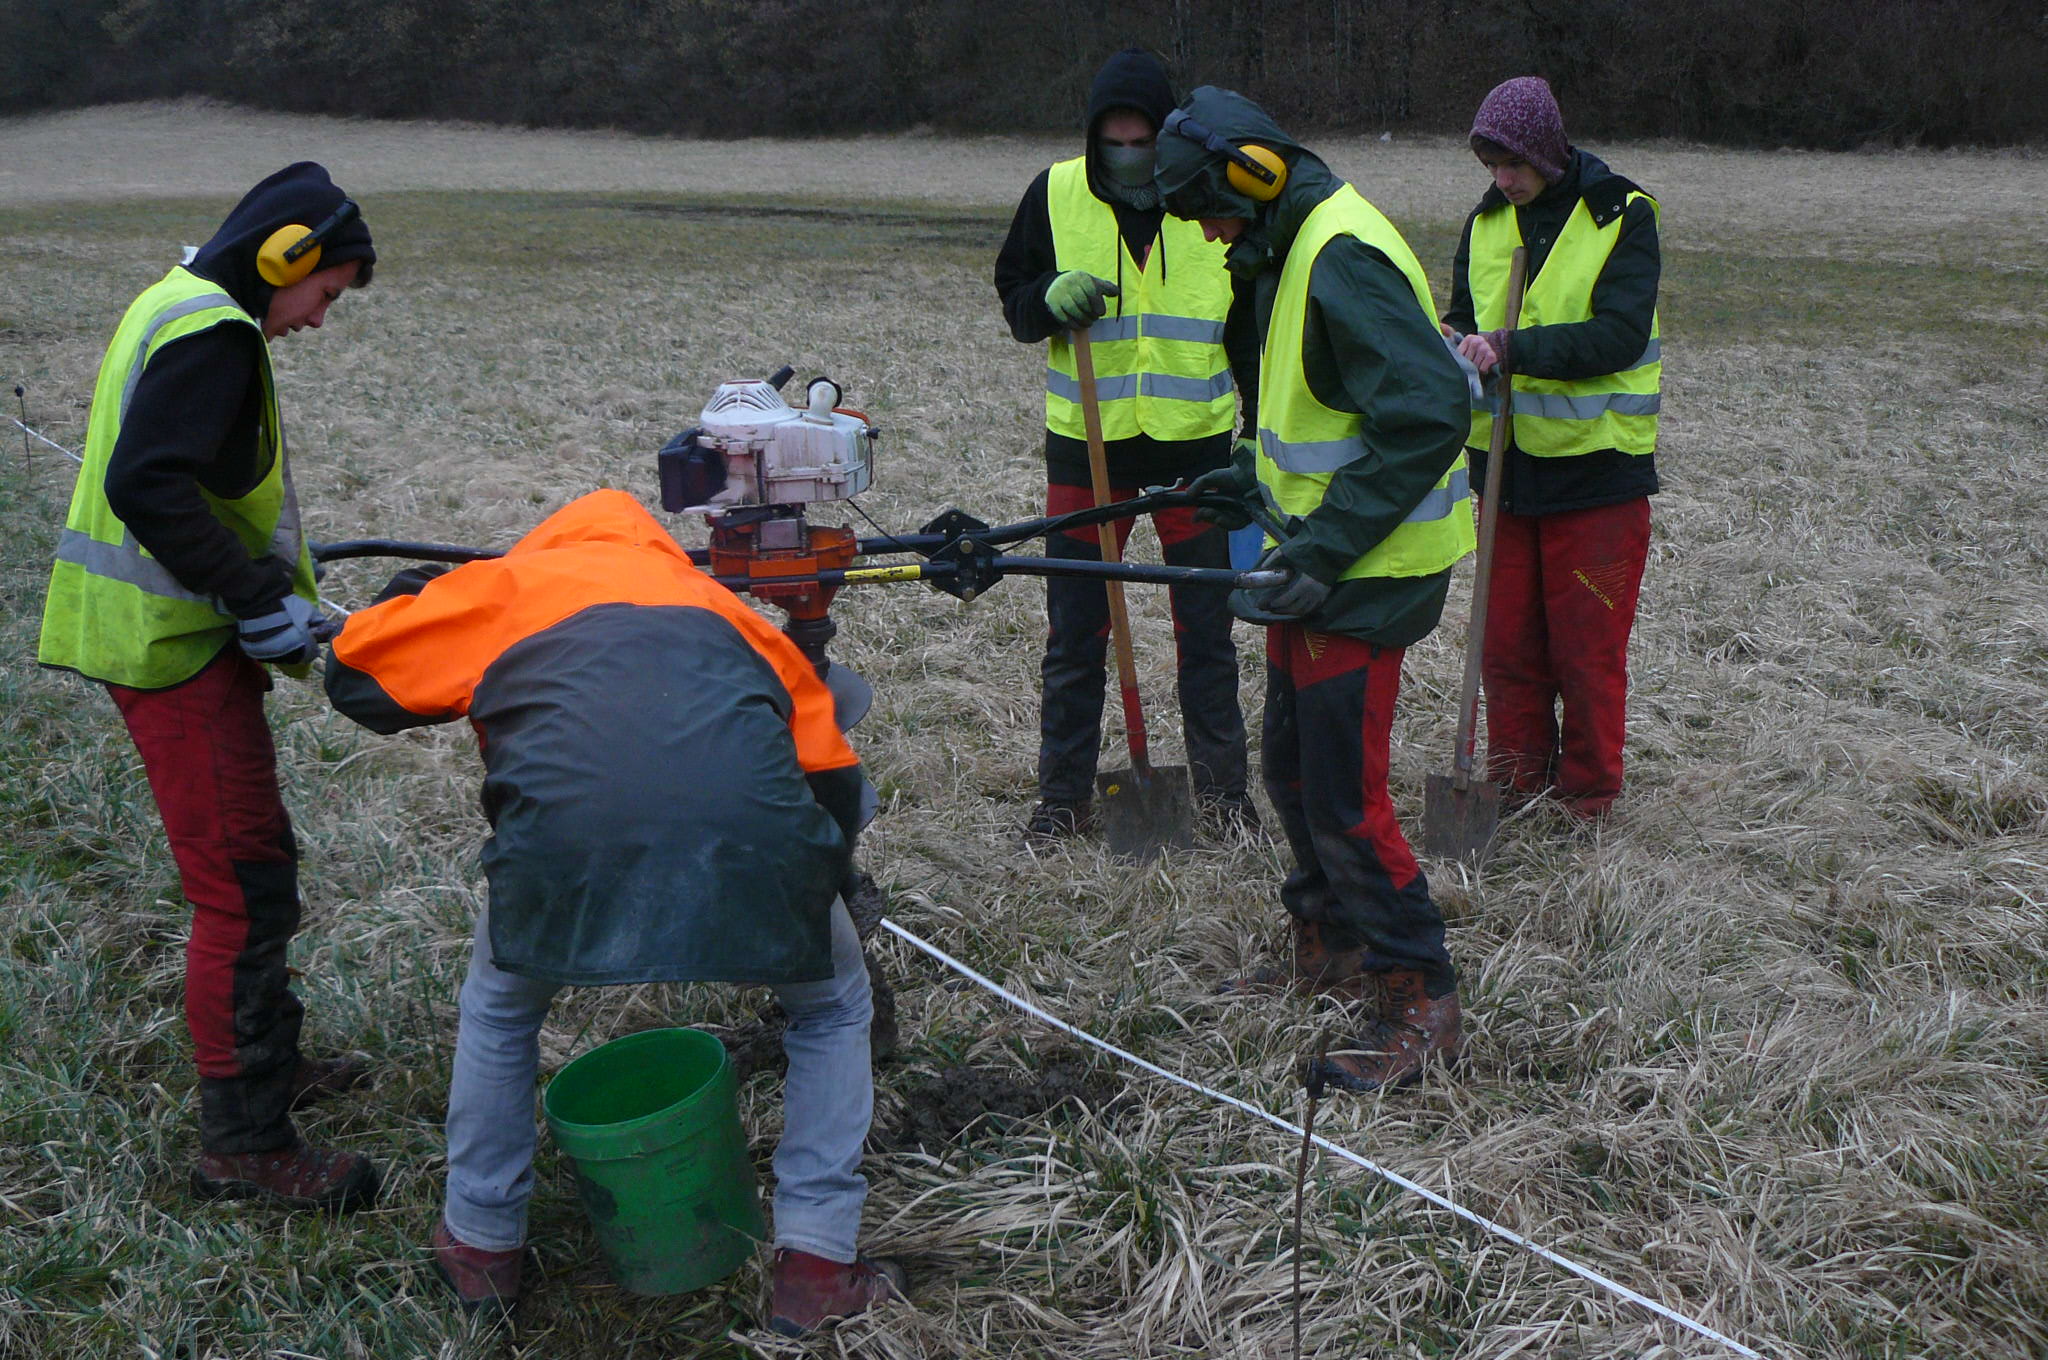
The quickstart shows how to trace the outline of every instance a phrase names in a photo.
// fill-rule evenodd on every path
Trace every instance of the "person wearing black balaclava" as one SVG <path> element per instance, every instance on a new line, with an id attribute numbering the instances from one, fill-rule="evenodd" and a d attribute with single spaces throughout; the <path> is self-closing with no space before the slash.
<path id="1" fill-rule="evenodd" d="M 1226 526 L 1249 523 L 1248 508 L 1262 504 L 1286 531 L 1260 565 L 1285 573 L 1280 584 L 1231 597 L 1240 617 L 1267 625 L 1268 679 L 1262 729 L 1262 775 L 1297 862 L 1279 890 L 1292 928 L 1292 965 L 1224 983 L 1231 993 L 1273 984 L 1379 1002 L 1374 1024 L 1353 1043 L 1319 1061 L 1324 1077 L 1344 1089 L 1368 1091 L 1415 1082 L 1430 1061 L 1454 1062 L 1462 1050 L 1461 1010 L 1442 916 L 1395 816 L 1388 788 L 1390 730 L 1405 649 L 1437 626 L 1454 564 L 1474 548 L 1472 501 L 1462 452 L 1475 376 L 1441 336 L 1425 272 L 1393 224 L 1250 101 L 1233 92 L 1204 86 L 1161 125 L 1156 174 L 1167 213 L 1199 222 L 1208 237 L 1229 243 L 1228 267 L 1252 285 L 1263 354 L 1257 444 L 1195 489 L 1230 494 L 1238 503 L 1217 513 Z"/>
<path id="2" fill-rule="evenodd" d="M 1155 138 L 1175 99 L 1164 67 L 1154 55 L 1134 47 L 1111 56 L 1094 79 L 1087 102 L 1085 152 L 1038 175 L 1022 196 L 993 275 L 1012 334 L 1026 345 L 1047 342 L 1045 456 L 1049 516 L 1094 504 L 1071 331 L 1086 326 L 1092 339 L 1111 494 L 1118 499 L 1226 465 L 1240 402 L 1249 423 L 1255 395 L 1258 343 L 1223 265 L 1223 251 L 1189 224 L 1164 216 L 1151 175 Z M 1048 637 L 1043 659 L 1039 799 L 1025 826 L 1028 840 L 1048 842 L 1089 827 L 1101 734 L 1109 612 L 1101 582 L 1055 576 L 1047 581 Z M 1169 590 L 1178 654 L 1178 696 L 1195 792 L 1217 826 L 1257 826 L 1246 788 L 1246 755 L 1232 623 L 1223 591 L 1187 585 Z M 1168 564 L 1227 567 L 1227 535 L 1180 507 L 1152 516 Z M 1050 536 L 1048 552 L 1057 557 L 1098 560 L 1098 531 L 1092 526 Z M 1126 518 L 1115 525 L 1120 544 L 1133 524 Z"/>
<path id="3" fill-rule="evenodd" d="M 349 1209 L 371 1203 L 380 1184 L 377 1165 L 359 1154 L 311 1146 L 301 1139 L 289 1112 L 356 1084 L 366 1075 L 364 1054 L 316 1061 L 299 1052 L 302 1005 L 288 987 L 287 948 L 300 920 L 296 844 L 278 786 L 275 751 L 263 711 L 272 666 L 304 676 L 325 630 L 291 481 L 268 341 L 321 323 L 342 291 L 369 283 L 377 256 L 361 214 L 320 165 L 302 161 L 278 171 L 247 192 L 205 246 L 134 299 L 116 331 L 97 377 L 82 464 L 53 567 L 38 658 L 106 685 L 139 752 L 193 911 L 184 1002 L 199 1072 L 200 1152 L 190 1183 L 202 1198 L 254 1198 L 295 1208 Z"/>

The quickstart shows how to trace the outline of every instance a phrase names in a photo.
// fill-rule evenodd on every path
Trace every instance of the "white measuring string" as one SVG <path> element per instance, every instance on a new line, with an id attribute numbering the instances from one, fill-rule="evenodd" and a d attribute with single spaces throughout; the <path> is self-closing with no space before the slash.
<path id="1" fill-rule="evenodd" d="M 1311 1136 L 1314 1144 L 1550 1263 L 1751 1360 L 1764 1360 L 1759 1352 L 1592 1269 L 1563 1256 L 1467 1208 L 1426 1187 L 1318 1135 Z M 1248 1102 L 1200 1084 L 1113 1045 L 1053 1015 L 1017 995 L 885 916 L 879 924 L 897 937 L 1037 1019 L 1088 1044 L 1176 1084 L 1244 1112 L 1299 1138 L 1304 1128 Z"/>
<path id="2" fill-rule="evenodd" d="M 49 438 L 34 428 L 15 417 L 9 417 L 10 421 L 27 434 L 42 443 L 63 453 L 74 461 L 82 463 L 83 459 L 81 454 Z"/>

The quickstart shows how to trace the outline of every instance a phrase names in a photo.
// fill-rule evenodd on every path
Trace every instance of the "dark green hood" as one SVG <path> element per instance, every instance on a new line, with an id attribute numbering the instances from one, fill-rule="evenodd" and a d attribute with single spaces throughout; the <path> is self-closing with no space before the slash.
<path id="1" fill-rule="evenodd" d="M 1186 126 L 1171 116 L 1158 144 L 1156 177 L 1167 212 L 1186 219 L 1245 218 L 1254 225 L 1230 250 L 1230 268 L 1241 274 L 1257 274 L 1284 254 L 1307 214 L 1342 185 L 1318 158 L 1281 130 L 1261 107 L 1235 92 L 1207 85 L 1196 89 L 1177 111 L 1190 121 Z M 1272 148 L 1289 166 L 1287 183 L 1277 198 L 1262 205 L 1228 184 L 1228 158 L 1191 133 L 1191 124 L 1235 145 L 1254 143 Z"/>

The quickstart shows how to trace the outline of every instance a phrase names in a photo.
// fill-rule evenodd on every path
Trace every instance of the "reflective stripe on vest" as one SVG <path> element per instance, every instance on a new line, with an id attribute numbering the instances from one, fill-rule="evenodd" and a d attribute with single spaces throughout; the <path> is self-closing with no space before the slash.
<path id="1" fill-rule="evenodd" d="M 1283 516 L 1306 516 L 1321 504 L 1333 473 L 1368 454 L 1361 414 L 1333 410 L 1319 401 L 1309 387 L 1303 355 L 1309 282 L 1316 257 L 1336 236 L 1352 236 L 1384 254 L 1403 273 L 1432 332 L 1437 328 L 1436 313 L 1425 273 L 1396 228 L 1348 184 L 1310 212 L 1289 249 L 1277 287 L 1261 361 L 1260 424 L 1257 469 L 1264 499 Z M 1476 546 L 1468 471 L 1462 452 L 1429 492 L 1384 539 L 1350 565 L 1341 578 L 1429 576 L 1448 568 Z"/>
<path id="2" fill-rule="evenodd" d="M 1639 358 L 1614 374 L 1567 380 L 1514 376 L 1514 444 L 1524 452 L 1537 457 L 1564 457 L 1612 449 L 1637 456 L 1655 451 L 1661 402 L 1661 342 L 1659 317 L 1653 312 L 1651 337 Z M 1583 199 L 1577 202 L 1540 270 L 1526 289 L 1518 328 L 1577 323 L 1592 318 L 1591 295 L 1620 235 L 1621 213 L 1600 227 Z M 1466 274 L 1479 331 L 1504 325 L 1508 259 L 1523 239 L 1513 206 L 1502 205 L 1473 219 Z M 1469 444 L 1486 447 L 1492 436 L 1493 401 L 1475 402 Z M 1655 200 L 1637 191 L 1627 201 L 1644 200 L 1660 213 Z"/>
<path id="3" fill-rule="evenodd" d="M 1164 215 L 1144 268 L 1126 249 L 1113 209 L 1089 189 L 1084 157 L 1054 164 L 1047 178 L 1047 202 L 1058 270 L 1080 270 L 1119 283 L 1121 294 L 1107 300 L 1112 312 L 1089 327 L 1105 439 L 1115 440 L 1144 435 L 1167 440 L 1197 439 L 1228 431 L 1235 417 L 1234 386 L 1222 342 L 1232 291 L 1221 242 L 1204 241 L 1199 224 Z M 1077 365 L 1069 335 L 1060 331 L 1049 341 L 1046 376 L 1046 424 L 1051 431 L 1077 439 L 1085 437 Z"/>
<path id="4" fill-rule="evenodd" d="M 106 352 L 97 379 L 83 460 L 58 547 L 45 607 L 39 659 L 108 682 L 145 690 L 168 687 L 191 677 L 233 636 L 234 620 L 211 598 L 188 589 L 140 545 L 105 500 L 105 475 L 140 378 L 152 355 L 164 345 L 221 325 L 258 325 L 219 287 L 181 268 L 176 268 L 132 302 Z M 258 378 L 262 386 L 258 434 L 266 470 L 256 487 L 243 496 L 226 500 L 200 489 L 207 506 L 252 557 L 270 555 L 292 564 L 293 591 L 316 602 L 311 559 L 301 531 L 266 346 L 259 344 Z"/>

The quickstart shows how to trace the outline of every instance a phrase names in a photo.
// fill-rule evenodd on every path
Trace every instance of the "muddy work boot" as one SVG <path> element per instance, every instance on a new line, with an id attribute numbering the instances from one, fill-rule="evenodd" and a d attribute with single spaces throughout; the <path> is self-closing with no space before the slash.
<path id="1" fill-rule="evenodd" d="M 1460 1003 L 1456 992 L 1431 1000 L 1426 995 L 1421 971 L 1396 969 L 1382 974 L 1382 1007 L 1373 1028 L 1347 1051 L 1336 1052 L 1315 1063 L 1315 1073 L 1339 1089 L 1365 1093 L 1416 1083 L 1432 1058 L 1448 1067 L 1462 1057 L 1462 1027 Z"/>
<path id="2" fill-rule="evenodd" d="M 370 1054 L 359 1051 L 353 1051 L 330 1058 L 322 1059 L 300 1058 L 292 1076 L 289 1108 L 296 1113 L 318 1102 L 360 1087 L 370 1076 L 373 1060 Z"/>
<path id="3" fill-rule="evenodd" d="M 1053 799 L 1041 799 L 1032 810 L 1025 825 L 1023 840 L 1028 845 L 1048 844 L 1073 837 L 1092 829 L 1095 821 L 1094 809 L 1090 800 L 1073 801 Z"/>
<path id="4" fill-rule="evenodd" d="M 1244 975 L 1223 980 L 1215 989 L 1218 996 L 1241 996 L 1290 988 L 1300 995 L 1330 995 L 1347 1001 L 1367 998 L 1376 979 L 1361 968 L 1369 949 L 1363 945 L 1345 949 L 1331 949 L 1324 938 L 1320 924 L 1291 918 L 1292 956 L 1289 968 L 1273 966 L 1258 968 Z"/>
<path id="5" fill-rule="evenodd" d="M 379 1191 L 381 1179 L 376 1163 L 358 1154 L 314 1147 L 301 1141 L 273 1151 L 239 1154 L 201 1153 L 190 1177 L 191 1189 L 201 1199 L 252 1199 L 291 1209 L 315 1209 L 339 1212 L 369 1207 Z"/>
<path id="6" fill-rule="evenodd" d="M 827 1323 L 862 1313 L 886 1300 L 904 1298 L 908 1286 L 901 1265 L 888 1259 L 862 1257 L 848 1265 L 806 1252 L 786 1248 L 777 1250 L 772 1276 L 770 1329 L 783 1336 L 802 1337 Z"/>
<path id="7" fill-rule="evenodd" d="M 438 1224 L 432 1238 L 433 1263 L 437 1272 L 454 1293 L 466 1313 L 509 1313 L 519 1301 L 526 1251 L 524 1247 L 498 1251 L 470 1246 L 457 1240 L 444 1222 Z"/>

